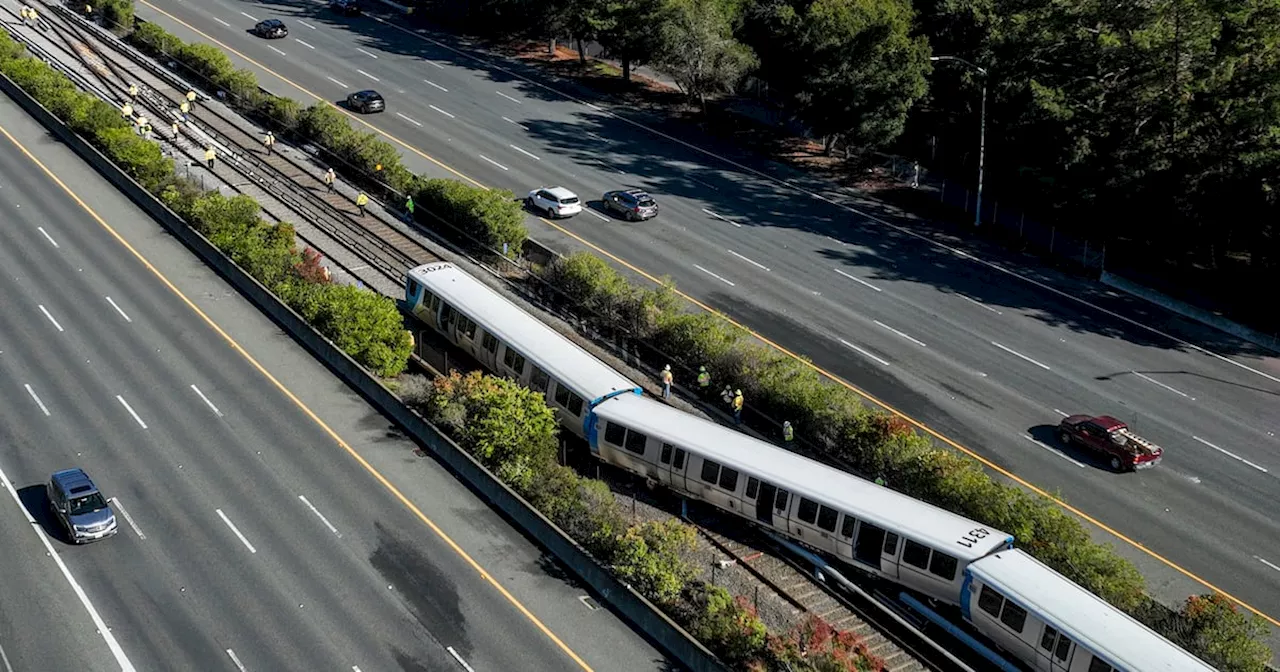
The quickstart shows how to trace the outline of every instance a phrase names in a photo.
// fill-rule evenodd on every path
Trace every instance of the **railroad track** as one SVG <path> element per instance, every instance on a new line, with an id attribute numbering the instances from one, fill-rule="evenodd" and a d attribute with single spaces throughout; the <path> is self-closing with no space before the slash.
<path id="1" fill-rule="evenodd" d="M 364 265 L 345 269 L 354 277 L 363 277 L 356 271 L 370 270 L 399 286 L 409 268 L 440 259 L 436 254 L 407 234 L 369 214 L 362 216 L 351 200 L 338 192 L 330 193 L 317 172 L 279 150 L 267 155 L 261 140 L 215 106 L 199 102 L 192 106 L 189 123 L 180 124 L 178 137 L 173 137 L 168 126 L 181 116 L 179 108 L 186 94 L 150 72 L 131 49 L 120 45 L 117 39 L 60 4 L 38 0 L 44 7 L 44 21 L 64 50 L 86 68 L 113 104 L 129 99 L 129 84 L 139 85 L 139 94 L 133 103 L 140 115 L 146 109 L 158 135 L 172 143 L 190 159 L 201 156 L 209 139 L 224 148 L 213 172 L 221 177 L 227 168 L 236 173 L 239 179 L 226 180 L 235 190 L 260 200 L 273 199 L 361 260 Z M 318 244 L 299 233 L 304 242 L 323 252 L 326 245 Z"/>

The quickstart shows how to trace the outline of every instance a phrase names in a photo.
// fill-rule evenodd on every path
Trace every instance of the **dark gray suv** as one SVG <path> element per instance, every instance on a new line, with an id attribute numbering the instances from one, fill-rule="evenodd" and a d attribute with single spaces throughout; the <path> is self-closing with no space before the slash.
<path id="1" fill-rule="evenodd" d="M 602 202 L 605 210 L 632 221 L 641 221 L 656 217 L 658 213 L 658 206 L 651 196 L 642 190 L 631 189 L 607 192 L 603 195 Z"/>
<path id="2" fill-rule="evenodd" d="M 363 113 L 381 112 L 385 110 L 385 100 L 379 93 L 373 90 L 363 90 L 348 95 L 347 100 L 347 104 L 349 109 Z"/>
<path id="3" fill-rule="evenodd" d="M 82 469 L 75 468 L 57 472 L 52 475 L 47 486 L 48 499 L 54 515 L 66 530 L 68 538 L 75 544 L 91 542 L 116 534 L 117 522 L 109 503 Z"/>

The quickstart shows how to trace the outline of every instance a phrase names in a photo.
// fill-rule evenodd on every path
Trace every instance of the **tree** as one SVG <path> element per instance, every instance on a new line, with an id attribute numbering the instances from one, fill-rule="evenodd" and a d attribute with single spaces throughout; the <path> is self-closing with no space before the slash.
<path id="1" fill-rule="evenodd" d="M 655 33 L 660 33 L 664 24 L 668 19 L 668 10 L 666 0 L 606 0 L 599 25 L 598 38 L 607 54 L 621 61 L 624 81 L 630 81 L 633 66 L 649 62 L 658 51 L 658 40 L 654 39 Z"/>
<path id="2" fill-rule="evenodd" d="M 752 50 L 734 39 L 734 31 L 743 14 L 738 0 L 672 0 L 670 20 L 662 26 L 660 50 L 657 59 L 659 65 L 672 76 L 690 98 L 696 100 L 705 108 L 706 94 L 731 90 L 743 75 L 755 67 L 758 62 Z"/>

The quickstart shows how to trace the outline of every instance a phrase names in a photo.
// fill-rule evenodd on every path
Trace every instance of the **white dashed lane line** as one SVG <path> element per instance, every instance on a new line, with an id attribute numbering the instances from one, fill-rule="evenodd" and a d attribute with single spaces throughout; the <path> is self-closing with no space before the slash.
<path id="1" fill-rule="evenodd" d="M 832 269 L 837 273 L 849 279 L 859 283 L 877 292 L 882 292 L 882 289 L 862 279 L 839 269 Z"/>
<path id="2" fill-rule="evenodd" d="M 120 403 L 140 426 L 145 430 L 149 428 L 147 425 L 126 400 L 120 394 L 115 396 Z"/>
<path id="3" fill-rule="evenodd" d="M 286 56 L 287 58 L 287 54 L 281 50 L 273 46 L 267 44 L 268 48 L 269 48 L 277 53 L 282 56 Z"/>
<path id="4" fill-rule="evenodd" d="M 327 76 L 325 77 L 334 83 L 343 88 L 349 88 L 346 84 L 340 81 L 335 79 L 332 77 Z"/>
<path id="5" fill-rule="evenodd" d="M 245 17 L 251 20 L 252 21 L 256 22 L 259 20 L 254 17 L 242 11 L 240 14 Z"/>
<path id="6" fill-rule="evenodd" d="M 1183 392 L 1139 372 L 1135 371 L 1130 371 L 1136 376 L 1182 397 L 1183 397 L 1195 402 L 1196 399 Z"/>
<path id="7" fill-rule="evenodd" d="M 419 122 L 401 113 L 397 112 L 395 115 L 418 126 L 422 126 L 421 122 Z"/>
<path id="8" fill-rule="evenodd" d="M 59 244 L 55 241 L 49 233 L 42 227 L 37 227 L 41 234 L 56 248 L 60 248 Z"/>
<path id="9" fill-rule="evenodd" d="M 955 293 L 959 296 L 964 299 L 989 311 L 996 313 L 998 315 L 1003 315 L 1003 313 L 997 309 L 993 308 L 978 300 L 961 293 Z"/>
<path id="10" fill-rule="evenodd" d="M 361 48 L 356 48 L 356 50 L 361 52 L 362 53 L 375 59 L 379 58 L 378 57 L 378 56 Z"/>
<path id="11" fill-rule="evenodd" d="M 1030 435 L 1023 434 L 1022 436 L 1033 443 L 1037 446 L 1049 453 L 1074 464 L 1080 468 L 1084 468 L 1086 465 L 1044 444 Z"/>
<path id="12" fill-rule="evenodd" d="M 513 97 L 499 91 L 494 91 L 500 96 L 517 104 L 521 104 L 523 102 Z"/>
<path id="13" fill-rule="evenodd" d="M 51 416 L 50 412 L 34 390 L 30 384 L 24 384 L 24 387 L 45 416 Z"/>
<path id="14" fill-rule="evenodd" d="M 1049 366 L 1033 359 L 995 341 L 989 341 L 992 345 L 1006 352 L 1046 370 L 1052 370 Z"/>
<path id="15" fill-rule="evenodd" d="M 220 23 L 226 27 L 231 27 L 231 24 L 219 18 L 215 17 L 213 17 L 215 21 L 219 22 Z"/>
<path id="16" fill-rule="evenodd" d="M 306 47 L 314 50 L 315 48 L 314 46 L 308 43 L 297 38 L 294 38 L 296 42 Z"/>
<path id="17" fill-rule="evenodd" d="M 737 227 L 741 228 L 742 225 L 738 223 L 708 209 L 702 208 L 701 210 L 705 213 L 715 218 L 725 222 L 730 223 Z"/>
<path id="18" fill-rule="evenodd" d="M 882 322 L 875 320 L 874 323 L 879 326 L 901 337 L 922 347 L 927 347 L 925 343 L 919 340 L 914 338 L 909 335 Z"/>
<path id="19" fill-rule="evenodd" d="M 767 272 L 771 272 L 771 269 L 753 260 L 730 249 L 731 250 L 727 250 L 730 254 L 759 268 Z"/>
<path id="20" fill-rule="evenodd" d="M 699 265 L 694 264 L 695 268 L 710 276 L 715 278 L 728 285 L 732 286 L 736 286 L 735 283 Z"/>
<path id="21" fill-rule="evenodd" d="M 839 339 L 842 344 L 851 349 L 879 363 L 884 366 L 890 366 L 889 362 L 881 358 L 876 356 L 865 350 L 843 339 Z"/>
<path id="22" fill-rule="evenodd" d="M 256 554 L 256 549 L 238 529 L 220 508 L 215 510 L 217 514 L 223 521 L 233 532 L 238 538 L 248 549 L 251 553 Z"/>
<path id="23" fill-rule="evenodd" d="M 439 108 L 433 105 L 429 105 L 429 107 L 437 112 L 446 116 L 452 119 L 457 117 L 455 115 Z"/>
<path id="24" fill-rule="evenodd" d="M 131 323 L 132 321 L 131 319 L 110 296 L 106 296 L 105 298 L 108 303 L 120 314 L 122 318 Z"/>
<path id="25" fill-rule="evenodd" d="M 424 79 L 423 81 L 429 85 L 444 92 L 448 92 L 448 89 L 444 87 L 429 80 Z"/>
<path id="26" fill-rule="evenodd" d="M 357 72 L 375 81 L 380 81 L 379 78 L 364 71 L 360 69 L 357 69 Z"/>
<path id="27" fill-rule="evenodd" d="M 64 332 L 64 330 L 58 322 L 44 306 L 41 304 L 37 306 L 40 310 L 56 328 L 60 332 Z"/>
<path id="28" fill-rule="evenodd" d="M 509 147 L 520 153 L 524 154 L 537 161 L 541 161 L 540 157 L 537 156 L 513 144 L 510 144 Z"/>
<path id="29" fill-rule="evenodd" d="M 510 170 L 505 166 L 483 155 L 478 155 L 481 159 L 505 171 Z"/>
<path id="30" fill-rule="evenodd" d="M 1264 473 L 1269 473 L 1268 469 L 1261 466 L 1220 447 L 1204 439 L 1197 436 L 1192 436 L 1193 440 L 1201 443 L 1231 458 L 1241 462 L 1251 467 Z"/>
<path id="31" fill-rule="evenodd" d="M 310 29 L 315 30 L 316 30 L 316 27 L 304 21 L 298 20 L 298 23 Z"/>
<path id="32" fill-rule="evenodd" d="M 517 126 L 523 130 L 528 131 L 526 130 L 530 130 L 525 126 L 507 117 L 503 116 L 502 119 L 512 124 Z"/>

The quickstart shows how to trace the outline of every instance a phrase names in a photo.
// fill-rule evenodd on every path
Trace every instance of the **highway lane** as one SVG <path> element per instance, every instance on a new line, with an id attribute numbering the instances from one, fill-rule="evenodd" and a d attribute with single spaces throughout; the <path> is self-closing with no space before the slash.
<path id="1" fill-rule="evenodd" d="M 84 547 L 56 547 L 139 669 L 203 669 L 240 664 L 251 669 L 451 669 L 460 656 L 476 669 L 573 669 L 575 661 L 486 581 L 467 561 L 345 455 L 325 429 L 304 414 L 84 212 L 7 142 L 0 156 L 0 200 L 10 215 L 0 234 L 6 318 L 0 325 L 0 423 L 6 433 L 0 465 L 19 488 L 38 484 L 57 468 L 83 465 L 129 512 L 116 539 Z M 437 489 L 439 500 L 405 486 L 422 508 L 465 510 L 466 519 L 441 513 L 441 523 L 487 562 L 494 552 L 509 554 L 514 566 L 488 565 L 535 609 L 555 616 L 548 626 L 574 629 L 563 638 L 596 668 L 648 669 L 662 664 L 660 655 L 608 614 L 588 616 L 572 591 L 530 566 L 542 556 L 459 486 Z M 94 193 L 94 206 L 115 223 L 133 227 L 146 218 L 87 169 L 64 156 L 60 169 L 77 174 L 68 181 Z M 33 146 L 44 134 L 4 101 L 5 127 L 24 121 Z M 58 628 L 22 632 L 38 646 L 62 645 Z M 199 262 L 179 249 L 167 261 L 184 279 Z M 230 291 L 207 277 L 197 286 L 225 308 Z M 432 468 L 401 468 L 409 478 L 435 479 Z M 413 444 L 383 439 L 404 461 Z M 270 323 L 240 301 L 241 320 Z M 7 602 L 0 604 L 1 624 L 20 617 Z M 152 222 L 144 240 L 163 237 Z M 28 507 L 43 516 L 38 496 Z M 17 508 L 9 504 L 4 516 L 16 519 Z"/>
<path id="2" fill-rule="evenodd" d="M 302 7 L 311 28 L 294 28 L 295 36 L 314 46 L 303 59 L 276 57 L 265 42 L 211 20 L 254 5 L 230 1 L 198 7 L 165 4 L 161 7 L 310 90 L 335 100 L 344 92 L 332 79 L 352 87 L 375 85 L 390 96 L 391 113 L 366 120 L 484 183 L 519 190 L 542 183 L 562 182 L 587 197 L 632 179 L 659 194 L 664 215 L 644 225 L 607 224 L 589 214 L 558 224 L 591 243 L 616 251 L 638 267 L 670 274 L 689 292 L 808 355 L 821 364 L 1042 485 L 1059 489 L 1100 517 L 1244 597 L 1255 584 L 1234 577 L 1265 577 L 1270 569 L 1258 559 L 1276 556 L 1274 523 L 1266 522 L 1249 541 L 1223 532 L 1222 522 L 1264 519 L 1274 487 L 1269 465 L 1275 449 L 1273 410 L 1277 386 L 1269 379 L 1163 340 L 949 252 L 939 250 L 806 197 L 788 194 L 760 178 L 724 165 L 706 165 L 704 157 L 575 104 L 559 103 L 509 77 L 460 62 L 455 55 L 368 21 L 339 19 L 309 4 Z M 1057 420 L 1056 410 L 1114 411 L 1170 449 L 1164 468 L 1121 481 L 1068 461 L 1053 444 L 1035 445 L 1023 435 Z M 1128 491 L 1138 479 L 1161 494 L 1156 500 L 1136 498 Z M 187 38 L 200 37 L 162 16 L 139 11 Z M 362 82 L 344 74 L 359 70 L 379 78 Z M 1223 555 L 1232 557 L 1230 576 L 1218 569 Z M 504 141 L 535 154 L 536 160 L 503 146 Z M 439 169 L 407 154 L 414 168 Z M 1280 608 L 1280 594 L 1263 600 Z M 245 10 L 258 19 L 266 7 Z"/>

